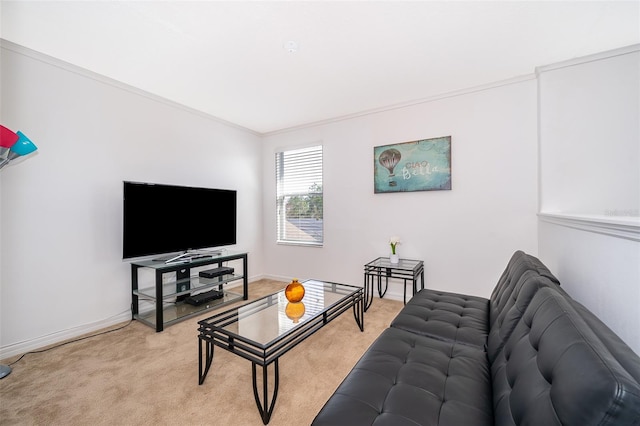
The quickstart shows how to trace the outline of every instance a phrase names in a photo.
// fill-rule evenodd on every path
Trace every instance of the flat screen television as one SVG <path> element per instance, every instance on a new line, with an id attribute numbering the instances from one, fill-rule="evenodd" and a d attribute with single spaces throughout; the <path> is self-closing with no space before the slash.
<path id="1" fill-rule="evenodd" d="M 123 181 L 123 259 L 139 258 L 236 244 L 237 191 L 231 190 Z"/>

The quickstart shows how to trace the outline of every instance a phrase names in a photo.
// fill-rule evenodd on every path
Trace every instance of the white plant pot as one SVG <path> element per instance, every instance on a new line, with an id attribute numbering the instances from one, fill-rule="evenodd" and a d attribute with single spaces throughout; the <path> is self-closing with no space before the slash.
<path id="1" fill-rule="evenodd" d="M 399 262 L 399 255 L 397 254 L 391 254 L 390 257 L 390 263 L 393 264 L 398 264 Z"/>

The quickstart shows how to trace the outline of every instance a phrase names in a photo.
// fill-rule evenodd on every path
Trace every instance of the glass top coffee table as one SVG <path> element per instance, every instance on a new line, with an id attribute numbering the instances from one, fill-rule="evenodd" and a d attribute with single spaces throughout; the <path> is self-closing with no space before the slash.
<path id="1" fill-rule="evenodd" d="M 347 310 L 352 309 L 355 320 L 361 331 L 364 331 L 364 297 L 363 288 L 342 284 L 312 280 L 303 281 L 305 292 L 303 300 L 297 303 L 289 303 L 285 296 L 284 288 L 279 292 L 266 296 L 244 305 L 212 316 L 199 322 L 199 385 L 203 384 L 213 361 L 214 345 L 251 361 L 254 397 L 264 424 L 269 422 L 277 397 L 279 377 L 278 364 L 279 357 L 283 355 Z M 270 364 L 274 364 L 274 382 L 271 396 L 268 395 L 267 369 Z M 262 366 L 262 402 L 260 398 L 257 382 L 257 366 Z"/>

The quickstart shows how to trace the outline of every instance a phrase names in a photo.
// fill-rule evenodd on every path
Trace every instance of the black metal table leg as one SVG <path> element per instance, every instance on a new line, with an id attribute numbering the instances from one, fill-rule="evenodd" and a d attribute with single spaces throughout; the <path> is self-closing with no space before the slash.
<path id="1" fill-rule="evenodd" d="M 387 269 L 385 277 L 385 286 L 383 291 L 382 286 L 382 277 L 381 270 L 378 270 L 378 288 L 379 298 L 383 298 L 387 291 L 388 287 L 388 281 L 389 277 L 391 274 L 391 270 L 392 269 L 388 268 Z"/>
<path id="2" fill-rule="evenodd" d="M 408 280 L 404 279 L 404 284 L 403 286 L 404 288 L 403 301 L 406 306 L 406 291 L 407 293 L 406 289 L 407 281 Z"/>
<path id="3" fill-rule="evenodd" d="M 274 408 L 277 396 L 279 384 L 279 377 L 278 358 L 274 362 L 274 374 L 275 378 L 274 387 L 271 403 L 269 405 L 268 396 L 268 384 L 267 365 L 262 366 L 263 372 L 263 397 L 261 403 L 257 387 L 256 363 L 252 362 L 252 376 L 254 397 L 264 425 L 268 424 Z"/>
<path id="4" fill-rule="evenodd" d="M 374 290 L 373 285 L 374 279 L 374 275 L 373 275 L 365 271 L 364 294 L 364 311 L 367 311 L 371 305 L 374 297 Z"/>
<path id="5" fill-rule="evenodd" d="M 356 296 L 358 300 L 355 300 L 353 305 L 354 317 L 361 331 L 364 331 L 364 313 L 367 309 L 366 302 L 363 297 L 361 293 Z"/>
<path id="6" fill-rule="evenodd" d="M 214 350 L 213 343 L 199 339 L 199 385 L 203 384 L 206 377 L 211 366 L 213 360 Z M 203 369 L 203 352 L 202 347 L 204 343 L 206 347 L 205 361 L 204 366 L 204 372 Z"/>

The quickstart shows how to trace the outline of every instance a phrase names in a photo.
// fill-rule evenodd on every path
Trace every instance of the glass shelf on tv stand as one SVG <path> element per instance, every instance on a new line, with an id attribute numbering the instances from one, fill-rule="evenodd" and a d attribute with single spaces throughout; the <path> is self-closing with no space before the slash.
<path id="1" fill-rule="evenodd" d="M 185 279 L 168 281 L 162 284 L 162 298 L 165 302 L 169 299 L 173 299 L 180 296 L 185 296 L 192 295 L 216 288 L 224 285 L 244 278 L 243 275 L 227 274 L 217 278 L 208 279 L 197 276 L 192 276 Z M 156 286 L 139 289 L 132 292 L 142 299 L 156 300 Z M 179 292 L 178 289 L 184 289 Z"/>
<path id="2" fill-rule="evenodd" d="M 179 259 L 175 256 L 167 256 L 144 260 L 134 261 L 131 263 L 141 267 L 145 267 L 155 269 L 164 269 L 174 267 L 194 267 L 211 264 L 220 261 L 224 261 L 234 259 L 238 259 L 242 256 L 246 255 L 246 253 L 239 252 L 228 250 L 220 251 L 204 252 L 194 252 L 189 254 L 185 254 L 183 258 Z M 173 261 L 168 261 L 171 259 L 176 259 Z"/>
<path id="3" fill-rule="evenodd" d="M 224 290 L 224 294 L 223 298 L 213 300 L 198 306 L 191 305 L 182 301 L 168 302 L 164 302 L 163 315 L 163 321 L 162 326 L 168 326 L 172 324 L 200 314 L 207 311 L 221 307 L 225 305 L 230 304 L 243 299 L 242 294 Z M 156 310 L 152 309 L 147 311 L 138 313 L 134 318 L 154 328 L 157 328 Z"/>
<path id="4" fill-rule="evenodd" d="M 164 261 L 151 260 L 137 261 L 131 263 L 132 282 L 132 314 L 133 318 L 155 328 L 157 332 L 162 331 L 165 326 L 188 318 L 209 310 L 217 308 L 236 301 L 248 299 L 247 260 L 247 254 L 227 251 L 222 254 L 180 262 L 165 263 Z M 242 273 L 239 273 L 237 266 L 234 274 L 228 274 L 209 279 L 199 277 L 199 271 L 215 266 L 221 266 L 225 262 L 236 260 L 242 262 Z M 196 306 L 185 303 L 182 298 L 213 289 L 223 290 L 224 297 L 218 299 Z M 153 269 L 155 273 L 155 284 L 139 287 L 139 269 Z M 223 287 L 233 282 L 242 282 L 241 294 L 227 290 Z M 164 274 L 175 273 L 176 279 L 165 281 Z M 146 307 L 150 309 L 141 309 Z"/>

